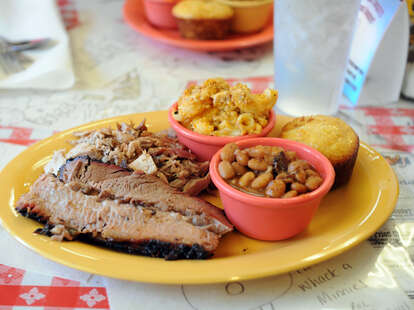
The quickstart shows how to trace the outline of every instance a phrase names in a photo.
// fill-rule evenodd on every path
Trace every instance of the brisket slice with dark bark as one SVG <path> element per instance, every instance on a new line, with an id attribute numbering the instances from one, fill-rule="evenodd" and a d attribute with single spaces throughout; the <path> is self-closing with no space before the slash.
<path id="1" fill-rule="evenodd" d="M 144 206 L 157 211 L 176 212 L 184 216 L 191 218 L 192 223 L 197 226 L 202 226 L 211 231 L 221 235 L 233 230 L 232 226 L 225 217 L 222 211 L 204 200 L 184 194 L 173 188 L 155 176 L 129 171 L 114 165 L 99 162 L 86 157 L 77 157 L 77 158 L 69 160 L 59 170 L 59 179 L 65 183 L 73 183 L 84 191 L 94 193 L 103 198 L 117 199 L 123 202 Z"/>
<path id="2" fill-rule="evenodd" d="M 23 195 L 17 203 L 16 210 L 25 215 L 47 224 L 42 232 L 50 235 L 59 240 L 65 239 L 70 240 L 77 238 L 90 241 L 132 253 L 170 259 L 190 258 L 197 259 L 210 257 L 218 245 L 220 235 L 207 229 L 206 227 L 193 225 L 189 218 L 176 212 L 163 211 L 159 210 L 155 211 L 141 206 L 128 203 L 123 203 L 118 200 L 105 199 L 93 194 L 85 194 L 75 182 L 65 184 L 51 174 L 44 174 L 33 184 L 29 192 Z M 114 171 L 114 175 L 121 173 Z"/>

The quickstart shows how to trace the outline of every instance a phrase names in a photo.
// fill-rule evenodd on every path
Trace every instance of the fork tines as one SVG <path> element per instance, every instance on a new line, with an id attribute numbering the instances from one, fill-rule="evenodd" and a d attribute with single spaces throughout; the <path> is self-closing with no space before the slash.
<path id="1" fill-rule="evenodd" d="M 19 52 L 10 51 L 7 47 L 7 42 L 0 38 L 0 69 L 7 75 L 13 74 L 21 71 L 25 69 L 33 62 L 31 58 Z"/>

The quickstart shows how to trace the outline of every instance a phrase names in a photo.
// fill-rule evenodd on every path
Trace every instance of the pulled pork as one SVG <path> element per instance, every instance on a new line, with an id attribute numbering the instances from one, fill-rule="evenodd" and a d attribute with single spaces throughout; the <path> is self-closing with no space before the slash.
<path id="1" fill-rule="evenodd" d="M 209 166 L 209 161 L 202 162 L 198 161 L 193 153 L 179 142 L 175 136 L 167 131 L 156 133 L 149 132 L 145 124 L 145 120 L 135 127 L 132 123 L 128 124 L 125 123 L 117 124 L 116 129 L 108 128 L 103 128 L 95 130 L 75 133 L 77 139 L 70 142 L 75 145 L 67 154 L 65 158 L 74 158 L 79 156 L 86 155 L 93 159 L 101 161 L 105 163 L 109 163 L 133 170 L 144 170 L 149 169 L 150 173 L 157 176 L 166 183 L 175 188 L 190 195 L 196 195 L 204 189 L 210 184 L 210 178 L 208 170 Z"/>

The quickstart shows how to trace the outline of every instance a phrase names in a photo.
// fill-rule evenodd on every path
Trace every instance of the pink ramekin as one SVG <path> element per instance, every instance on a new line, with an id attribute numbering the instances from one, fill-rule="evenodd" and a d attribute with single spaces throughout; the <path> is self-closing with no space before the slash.
<path id="1" fill-rule="evenodd" d="M 320 187 L 313 191 L 293 198 L 268 198 L 251 195 L 240 191 L 232 187 L 222 179 L 218 172 L 218 166 L 220 159 L 220 149 L 212 158 L 210 164 L 210 174 L 213 182 L 218 189 L 226 215 L 232 224 L 242 233 L 250 237 L 261 240 L 273 241 L 286 239 L 294 236 L 301 232 L 307 227 L 315 213 L 323 197 L 328 193 L 334 182 L 335 174 L 332 164 L 326 157 L 316 150 L 299 142 L 277 138 L 255 138 L 235 142 L 241 149 L 257 145 L 279 146 L 287 150 L 295 151 L 298 158 L 306 160 L 316 169 L 323 178 L 323 182 Z"/>
<path id="2" fill-rule="evenodd" d="M 177 28 L 177 23 L 175 19 L 172 14 L 172 9 L 180 0 L 143 0 L 144 8 L 148 21 L 155 26 L 162 28 Z"/>
<path id="3" fill-rule="evenodd" d="M 180 142 L 186 146 L 201 160 L 210 160 L 215 153 L 226 144 L 250 138 L 263 137 L 268 135 L 275 125 L 276 117 L 274 111 L 271 110 L 268 124 L 263 129 L 261 133 L 241 136 L 211 136 L 199 134 L 184 127 L 178 121 L 174 119 L 173 114 L 177 107 L 177 102 L 171 106 L 168 112 L 168 119 L 171 126 L 175 131 Z"/>

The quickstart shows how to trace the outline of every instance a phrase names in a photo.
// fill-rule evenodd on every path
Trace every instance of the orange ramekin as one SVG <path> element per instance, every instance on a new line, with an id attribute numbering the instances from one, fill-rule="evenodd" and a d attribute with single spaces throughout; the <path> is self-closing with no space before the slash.
<path id="1" fill-rule="evenodd" d="M 295 151 L 298 158 L 308 161 L 321 176 L 323 178 L 323 182 L 320 187 L 313 191 L 293 198 L 272 198 L 260 197 L 242 192 L 234 188 L 225 181 L 220 175 L 218 171 L 218 165 L 220 161 L 220 149 L 212 158 L 210 164 L 210 173 L 212 181 L 218 189 L 223 206 L 227 217 L 234 226 L 242 233 L 250 237 L 261 240 L 273 241 L 286 239 L 294 236 L 306 229 L 315 213 L 323 197 L 328 193 L 334 182 L 335 174 L 332 164 L 326 157 L 316 150 L 299 142 L 277 138 L 268 138 L 264 137 L 244 140 L 235 142 L 241 149 L 258 145 L 279 146 L 287 150 Z"/>
<path id="2" fill-rule="evenodd" d="M 274 111 L 271 110 L 268 123 L 259 134 L 255 134 L 240 136 L 215 136 L 203 135 L 190 130 L 181 125 L 173 116 L 173 114 L 177 109 L 177 102 L 171 106 L 168 112 L 168 119 L 171 126 L 176 133 L 179 141 L 190 149 L 198 158 L 198 159 L 203 161 L 210 160 L 213 155 L 221 148 L 228 143 L 234 142 L 245 139 L 259 137 L 267 136 L 273 128 L 275 124 L 276 118 Z"/>
<path id="3" fill-rule="evenodd" d="M 256 32 L 264 28 L 270 19 L 272 14 L 273 4 L 273 0 L 216 0 L 219 2 L 227 5 L 233 8 L 234 14 L 232 21 L 231 30 L 237 33 L 251 33 Z"/>
<path id="4" fill-rule="evenodd" d="M 175 19 L 172 14 L 172 9 L 180 0 L 143 0 L 144 8 L 148 21 L 153 25 L 162 28 L 177 28 L 177 23 Z"/>

